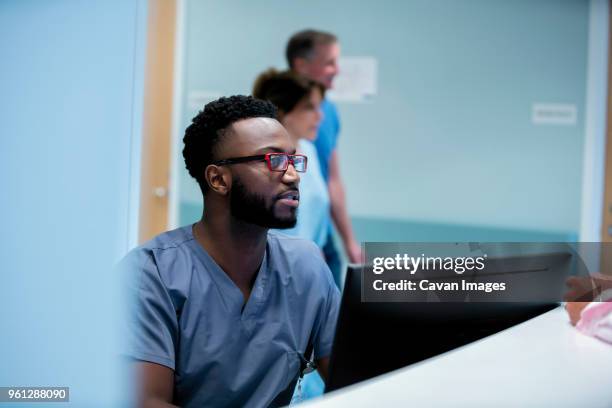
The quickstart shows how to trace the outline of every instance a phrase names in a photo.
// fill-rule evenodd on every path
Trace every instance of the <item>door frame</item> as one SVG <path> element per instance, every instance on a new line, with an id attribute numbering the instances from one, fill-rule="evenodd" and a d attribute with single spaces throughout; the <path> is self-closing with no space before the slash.
<path id="1" fill-rule="evenodd" d="M 579 238 L 580 242 L 600 242 L 603 238 L 603 221 L 605 177 L 605 171 L 606 157 L 605 153 L 606 137 L 610 138 L 610 129 L 606 129 L 606 122 L 612 123 L 610 114 L 608 101 L 612 93 L 609 88 L 612 82 L 609 78 L 611 58 L 609 48 L 612 44 L 610 40 L 610 15 L 611 9 L 609 0 L 589 0 L 589 29 L 586 90 L 585 113 L 585 138 L 583 154 L 582 193 Z M 612 180 L 608 175 L 607 181 Z"/>
<path id="2" fill-rule="evenodd" d="M 142 117 L 141 173 L 139 230 L 138 239 L 141 244 L 168 229 L 169 205 L 169 196 L 171 191 L 177 188 L 171 183 L 170 168 L 172 147 L 171 141 L 175 83 L 174 79 L 175 65 L 176 31 L 177 11 L 176 0 L 148 0 L 147 27 L 147 41 L 145 67 L 144 107 Z"/>

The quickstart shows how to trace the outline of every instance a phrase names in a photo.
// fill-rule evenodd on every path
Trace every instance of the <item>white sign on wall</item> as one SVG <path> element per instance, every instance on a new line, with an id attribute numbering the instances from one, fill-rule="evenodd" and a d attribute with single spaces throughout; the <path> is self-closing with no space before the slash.
<path id="1" fill-rule="evenodd" d="M 329 91 L 328 95 L 332 100 L 340 102 L 365 102 L 372 99 L 377 93 L 377 82 L 378 62 L 377 58 L 365 56 L 348 56 L 339 58 L 339 67 L 340 71 L 333 84 L 333 88 Z"/>
<path id="2" fill-rule="evenodd" d="M 577 119 L 577 108 L 575 104 L 540 103 L 534 103 L 532 106 L 532 123 L 539 125 L 545 124 L 548 125 L 562 125 L 571 126 L 576 125 Z"/>

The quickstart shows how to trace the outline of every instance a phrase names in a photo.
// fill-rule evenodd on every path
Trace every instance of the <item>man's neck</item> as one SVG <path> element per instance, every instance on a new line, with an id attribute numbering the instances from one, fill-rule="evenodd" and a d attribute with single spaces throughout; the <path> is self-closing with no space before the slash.
<path id="1" fill-rule="evenodd" d="M 260 266 L 264 258 L 267 240 L 267 229 L 252 224 L 248 224 L 231 218 L 220 217 L 213 221 L 210 217 L 204 216 L 194 227 L 194 235 L 197 241 L 223 270 L 243 293 L 246 302 L 249 296 Z"/>

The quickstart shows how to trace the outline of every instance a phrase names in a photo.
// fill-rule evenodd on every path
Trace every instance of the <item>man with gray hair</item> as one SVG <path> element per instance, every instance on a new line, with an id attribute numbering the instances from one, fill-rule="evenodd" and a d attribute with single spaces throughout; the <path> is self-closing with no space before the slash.
<path id="1" fill-rule="evenodd" d="M 342 239 L 347 256 L 350 262 L 357 263 L 361 262 L 361 248 L 354 236 L 347 209 L 344 186 L 340 175 L 337 142 L 340 129 L 340 121 L 337 109 L 333 102 L 326 98 L 321 105 L 323 117 L 315 143 L 323 176 L 327 183 L 330 195 L 331 209 L 331 217 Z M 340 48 L 337 37 L 332 33 L 309 29 L 294 34 L 289 40 L 286 50 L 286 57 L 290 69 L 303 76 L 320 83 L 327 89 L 332 89 L 334 79 L 339 72 L 338 63 Z M 339 282 L 340 264 L 338 254 L 332 239 L 332 231 L 329 230 L 327 242 L 323 250 L 328 264 L 333 273 L 337 283 Z"/>

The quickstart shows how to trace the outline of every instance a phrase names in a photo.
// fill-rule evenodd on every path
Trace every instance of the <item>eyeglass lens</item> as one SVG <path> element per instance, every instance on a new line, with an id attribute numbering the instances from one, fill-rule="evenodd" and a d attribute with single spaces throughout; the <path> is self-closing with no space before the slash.
<path id="1" fill-rule="evenodd" d="M 282 154 L 276 155 L 270 155 L 270 163 L 272 170 L 277 171 L 283 171 L 287 170 L 289 159 L 288 155 Z M 300 156 L 292 156 L 293 162 L 294 167 L 297 172 L 305 172 L 305 167 L 306 161 L 304 157 Z"/>

